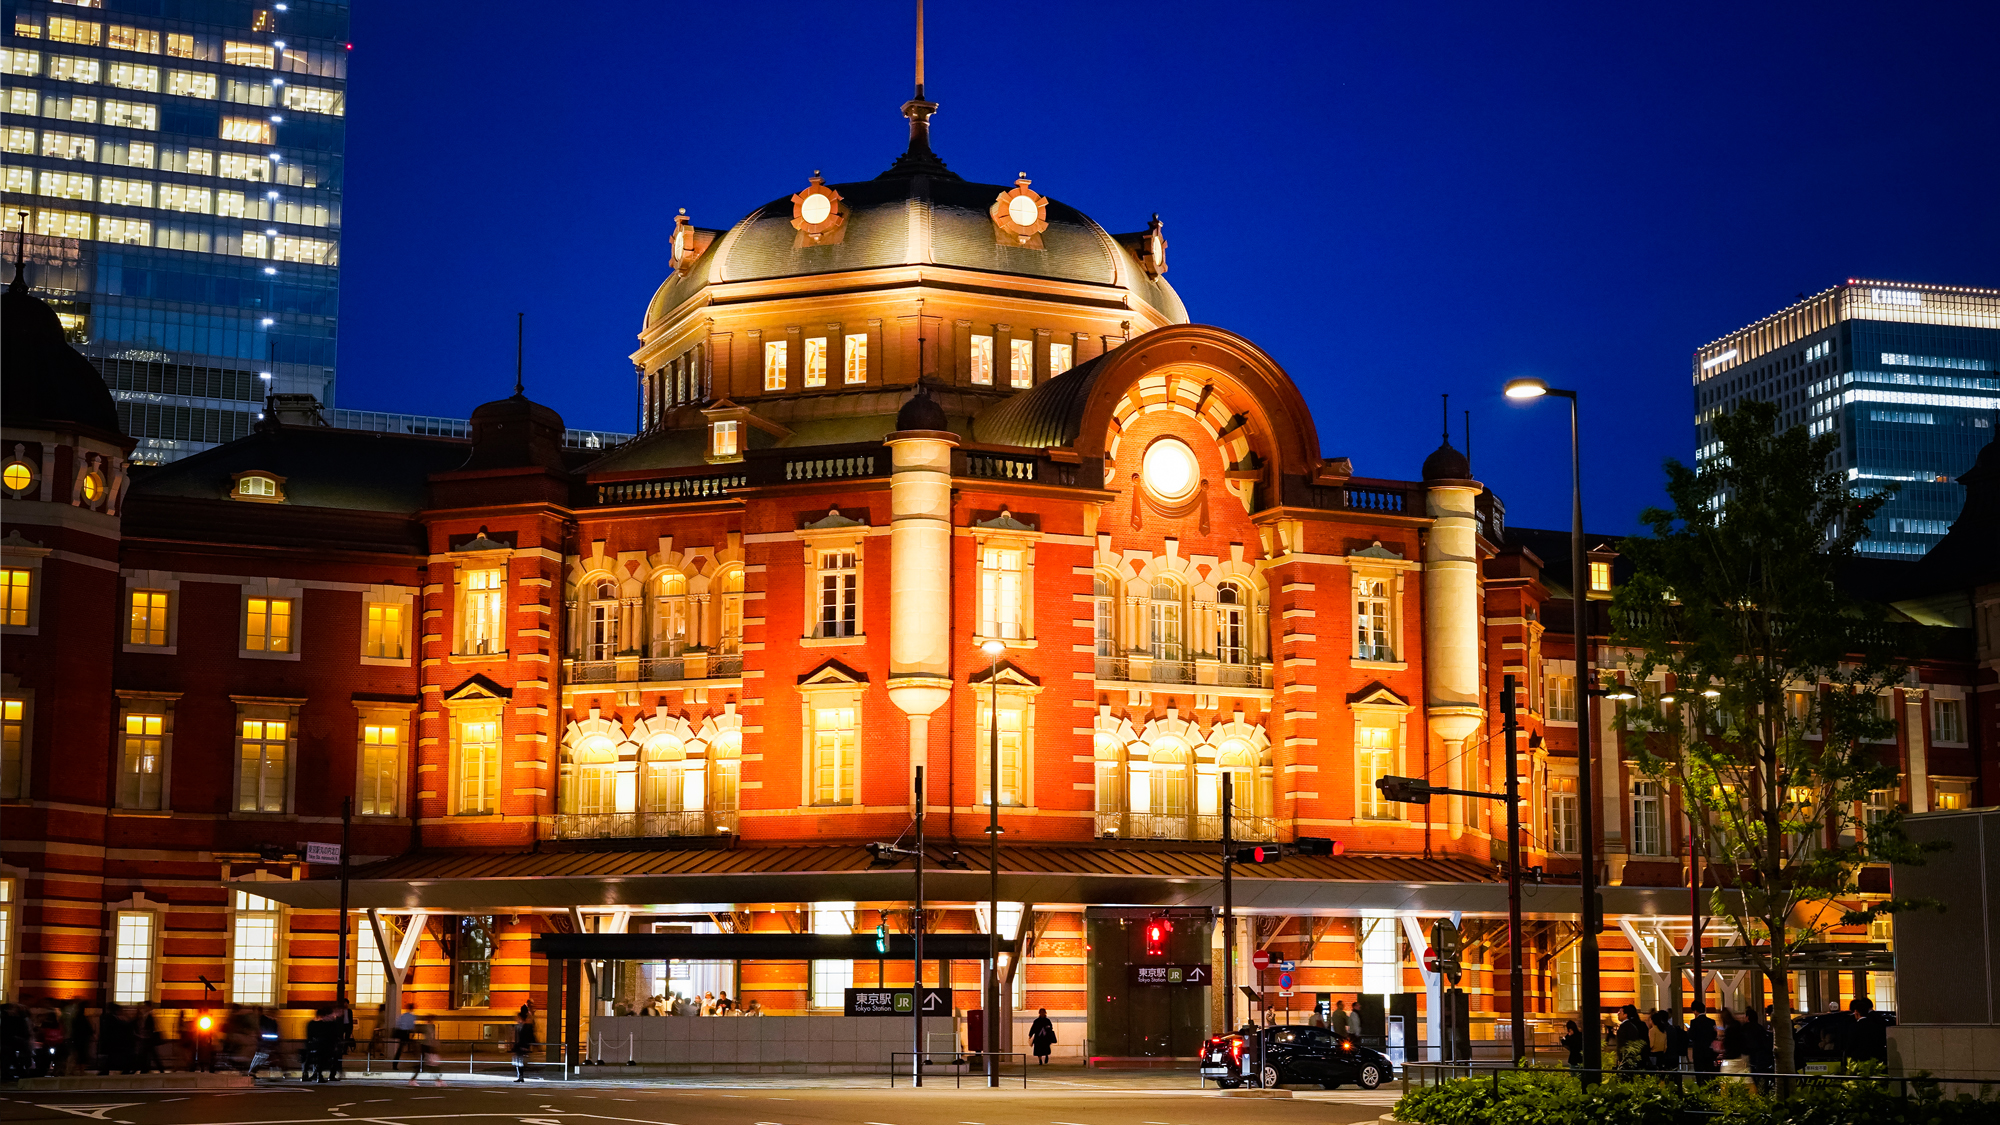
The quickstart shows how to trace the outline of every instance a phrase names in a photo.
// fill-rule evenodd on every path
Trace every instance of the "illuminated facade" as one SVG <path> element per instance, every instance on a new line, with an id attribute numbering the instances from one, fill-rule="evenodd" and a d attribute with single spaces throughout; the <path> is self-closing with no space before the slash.
<path id="1" fill-rule="evenodd" d="M 25 217 L 34 283 L 116 395 L 121 426 L 140 441 L 134 455 L 141 463 L 167 461 L 249 434 L 271 393 L 303 393 L 334 402 L 348 16 L 348 4 L 308 0 L 256 5 L 196 1 L 173 5 L 174 18 L 160 18 L 157 6 L 20 0 L 8 4 L 0 34 L 0 63 L 4 63 L 5 230 L 20 231 Z"/>
<path id="2" fill-rule="evenodd" d="M 1858 547 L 1865 554 L 1914 558 L 1925 554 L 1942 539 L 1964 503 L 1965 491 L 1957 480 L 1994 436 L 1995 411 L 2000 409 L 2000 290 L 1851 279 L 1699 349 L 1692 358 L 1697 458 L 1707 459 L 1720 451 L 1711 420 L 1744 400 L 1770 401 L 1780 407 L 1779 426 L 1807 425 L 1813 435 L 1832 433 L 1841 439 L 1835 463 L 1853 481 L 1897 482 L 1901 489 L 1870 523 L 1872 535 Z"/>

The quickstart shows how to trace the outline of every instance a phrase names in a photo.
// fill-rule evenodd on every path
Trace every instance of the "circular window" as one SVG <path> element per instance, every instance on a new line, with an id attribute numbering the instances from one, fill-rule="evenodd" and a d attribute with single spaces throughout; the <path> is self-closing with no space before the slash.
<path id="1" fill-rule="evenodd" d="M 6 489 L 16 492 L 26 491 L 34 482 L 34 472 L 30 465 L 22 460 L 8 463 L 0 473 L 0 482 L 4 482 Z"/>
<path id="2" fill-rule="evenodd" d="M 1026 195 L 1016 195 L 1009 201 L 1007 209 L 1009 218 L 1016 226 L 1024 228 L 1031 227 L 1039 220 L 1039 208 L 1035 199 Z"/>
<path id="3" fill-rule="evenodd" d="M 100 474 L 92 471 L 83 478 L 81 490 L 82 497 L 86 502 L 95 503 L 104 492 L 104 481 Z"/>
<path id="4" fill-rule="evenodd" d="M 807 196 L 800 204 L 800 215 L 804 222 L 810 225 L 817 225 L 825 222 L 832 213 L 831 200 L 825 195 L 816 193 Z"/>
<path id="5" fill-rule="evenodd" d="M 1147 488 L 1163 500 L 1173 501 L 1183 500 L 1194 491 L 1199 481 L 1199 467 L 1193 449 L 1176 438 L 1160 438 L 1145 451 L 1142 463 L 1142 479 Z"/>

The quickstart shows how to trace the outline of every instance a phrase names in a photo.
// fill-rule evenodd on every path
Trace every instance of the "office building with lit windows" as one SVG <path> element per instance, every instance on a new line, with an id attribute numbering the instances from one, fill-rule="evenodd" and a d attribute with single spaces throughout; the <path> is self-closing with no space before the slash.
<path id="1" fill-rule="evenodd" d="M 310 0 L 256 4 L 211 0 L 21 0 L 7 5 L 0 33 L 0 70 L 4 70 L 5 225 L 10 233 L 27 229 L 25 250 L 35 291 L 56 309 L 68 334 L 112 388 L 122 429 L 139 441 L 132 458 L 140 463 L 169 461 L 249 434 L 271 393 L 309 394 L 329 406 L 334 400 L 348 4 Z"/>
<path id="2" fill-rule="evenodd" d="M 1697 349 L 1692 360 L 1697 458 L 1704 460 L 1721 452 L 1712 421 L 1741 402 L 1762 399 L 1780 407 L 1779 427 L 1806 424 L 1814 435 L 1835 434 L 1841 440 L 1834 462 L 1853 482 L 1897 482 L 1899 490 L 1870 523 L 1871 536 L 1858 547 L 1866 555 L 1922 557 L 1943 538 L 1964 506 L 1965 488 L 1959 481 L 1994 435 L 1995 410 L 2000 410 L 2000 290 L 1851 279 Z"/>

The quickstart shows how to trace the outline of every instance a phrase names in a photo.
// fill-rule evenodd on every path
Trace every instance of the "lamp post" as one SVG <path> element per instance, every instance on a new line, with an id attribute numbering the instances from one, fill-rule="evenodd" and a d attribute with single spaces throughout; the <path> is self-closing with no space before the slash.
<path id="1" fill-rule="evenodd" d="M 1587 1017 L 1583 1038 L 1583 1081 L 1592 1082 L 1602 1063 L 1601 1011 L 1598 936 L 1601 924 L 1595 867 L 1591 700 L 1595 693 L 1590 668 L 1592 653 L 1588 607 L 1589 579 L 1585 549 L 1580 466 L 1580 442 L 1577 392 L 1550 387 L 1544 380 L 1518 377 L 1504 385 L 1507 397 L 1524 400 L 1553 396 L 1568 399 L 1570 410 L 1572 467 L 1572 622 L 1577 670 L 1579 830 L 1581 915 L 1582 930 L 1580 951 L 1579 1014 Z"/>
<path id="2" fill-rule="evenodd" d="M 996 1050 L 998 1043 L 1000 991 L 998 973 L 999 941 L 998 937 L 999 903 L 998 842 L 1001 831 L 998 815 L 1000 796 L 998 709 L 998 665 L 1005 648 L 1004 642 L 989 638 L 980 648 L 989 658 L 990 711 L 989 754 L 989 873 L 990 877 L 989 932 L 989 952 L 986 979 L 984 1042 L 987 1086 L 994 1089 L 1000 1085 Z"/>

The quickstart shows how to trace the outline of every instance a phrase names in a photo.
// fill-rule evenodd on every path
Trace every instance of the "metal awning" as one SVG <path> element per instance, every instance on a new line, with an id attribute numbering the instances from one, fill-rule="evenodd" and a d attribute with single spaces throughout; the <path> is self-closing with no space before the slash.
<path id="1" fill-rule="evenodd" d="M 493 913 L 706 902 L 906 901 L 911 895 L 911 865 L 877 866 L 861 845 L 759 846 L 739 844 L 729 848 L 626 850 L 545 850 L 519 853 L 419 851 L 351 872 L 350 907 Z M 1263 914 L 1413 912 L 1500 916 L 1506 913 L 1506 887 L 1493 867 L 1458 858 L 1347 856 L 1292 856 L 1274 864 L 1236 866 L 1234 900 L 1237 911 Z M 1157 848 L 1120 842 L 1104 845 L 1002 847 L 1000 855 L 1000 897 L 1007 901 L 1059 904 L 1221 908 L 1221 861 L 1216 849 Z M 980 902 L 991 894 L 983 851 L 964 852 L 954 866 L 950 850 L 933 846 L 927 853 L 925 892 L 931 902 Z M 1687 912 L 1684 888 L 1603 887 L 1607 913 L 1672 916 Z M 256 893 L 300 908 L 333 909 L 339 906 L 339 881 L 317 867 L 309 880 L 256 882 Z M 1531 885 L 1523 888 L 1524 917 L 1574 917 L 1581 908 L 1575 885 Z"/>
<path id="2" fill-rule="evenodd" d="M 909 960 L 913 955 L 912 940 L 907 934 L 890 934 L 888 951 L 878 950 L 873 934 L 847 935 L 765 933 L 684 934 L 678 933 L 608 934 L 604 933 L 536 933 L 530 942 L 530 953 L 551 958 L 634 961 L 687 960 Z M 925 959 L 980 960 L 988 957 L 988 934 L 938 933 L 925 935 Z M 1012 949 L 1014 943 L 1002 940 L 1002 949 Z"/>

